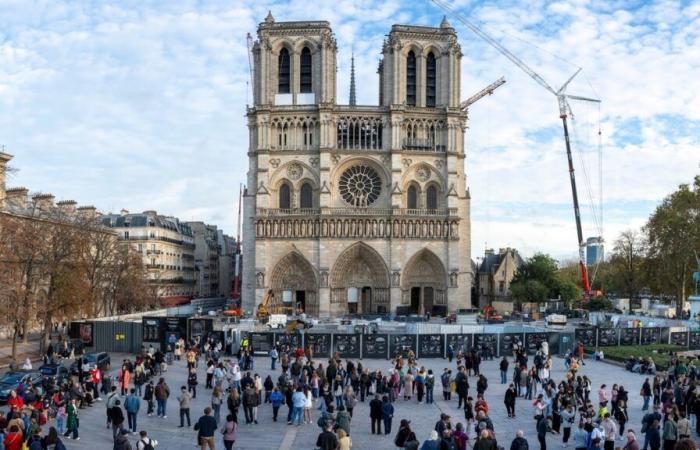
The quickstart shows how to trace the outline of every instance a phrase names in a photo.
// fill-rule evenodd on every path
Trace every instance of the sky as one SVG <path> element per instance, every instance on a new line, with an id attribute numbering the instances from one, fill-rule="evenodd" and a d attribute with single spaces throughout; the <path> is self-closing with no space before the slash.
<path id="1" fill-rule="evenodd" d="M 351 52 L 355 53 L 359 104 L 376 105 L 378 100 L 377 66 L 384 37 L 395 23 L 437 26 L 445 13 L 428 0 L 319 0 L 312 10 L 306 0 L 276 1 L 59 1 L 0 0 L 0 144 L 15 157 L 8 186 L 19 186 L 92 205 L 105 212 L 154 210 L 186 220 L 204 220 L 235 236 L 238 189 L 247 172 L 246 104 L 250 102 L 246 33 L 253 33 L 270 9 L 276 20 L 329 20 L 338 41 L 338 97 L 343 104 L 348 99 Z M 461 15 L 472 21 L 557 88 L 580 67 L 584 70 L 568 85 L 570 94 L 601 98 L 601 105 L 571 101 L 574 117 L 572 139 L 585 237 L 598 235 L 600 221 L 608 249 L 621 230 L 640 228 L 663 197 L 700 172 L 700 2 L 684 1 L 585 0 L 545 2 L 448 0 Z M 556 98 L 454 17 L 447 17 L 458 33 L 462 51 L 462 99 L 504 75 L 508 83 L 470 108 L 465 161 L 471 196 L 472 256 L 482 256 L 485 248 L 515 247 L 526 257 L 540 250 L 563 260 L 577 257 L 576 232 L 563 136 Z"/>

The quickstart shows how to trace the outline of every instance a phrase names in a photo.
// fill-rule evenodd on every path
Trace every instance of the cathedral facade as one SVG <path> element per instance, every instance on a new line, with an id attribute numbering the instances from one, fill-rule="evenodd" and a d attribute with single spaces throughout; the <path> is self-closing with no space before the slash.
<path id="1" fill-rule="evenodd" d="M 455 31 L 445 19 L 438 27 L 394 25 L 384 43 L 379 68 L 379 106 L 355 105 L 354 75 L 349 104 L 339 104 L 336 94 L 336 41 L 328 21 L 276 22 L 271 14 L 259 26 L 254 48 L 254 105 L 248 109 L 249 144 L 247 189 L 244 196 L 243 287 L 243 310 L 252 312 L 270 290 L 277 301 L 320 317 L 365 313 L 438 314 L 471 307 L 472 271 L 470 249 L 470 202 L 464 168 L 464 138 L 467 116 L 460 108 L 460 48 Z"/>

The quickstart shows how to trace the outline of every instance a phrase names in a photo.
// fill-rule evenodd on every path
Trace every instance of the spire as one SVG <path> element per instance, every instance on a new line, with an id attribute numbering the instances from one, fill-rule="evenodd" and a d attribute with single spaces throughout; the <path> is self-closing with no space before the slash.
<path id="1" fill-rule="evenodd" d="M 440 26 L 440 28 L 451 28 L 451 25 L 447 19 L 445 14 L 442 20 Z"/>
<path id="2" fill-rule="evenodd" d="M 273 23 L 275 20 L 271 13 L 271 11 L 268 11 L 268 15 L 266 16 L 265 21 L 267 23 Z"/>
<path id="3" fill-rule="evenodd" d="M 349 106 L 356 106 L 356 89 L 355 78 L 354 55 L 354 51 L 351 58 L 351 76 L 350 83 Z"/>

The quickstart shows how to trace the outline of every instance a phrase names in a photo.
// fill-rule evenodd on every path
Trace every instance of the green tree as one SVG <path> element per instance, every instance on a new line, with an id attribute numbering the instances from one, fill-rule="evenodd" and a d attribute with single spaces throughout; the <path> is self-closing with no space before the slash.
<path id="1" fill-rule="evenodd" d="M 645 270 L 644 266 L 645 262 L 645 251 L 644 236 L 638 232 L 633 230 L 627 230 L 622 232 L 614 244 L 612 255 L 610 259 L 610 279 L 613 288 L 619 295 L 631 299 L 637 298 L 642 287 L 644 287 L 646 282 Z"/>
<path id="2" fill-rule="evenodd" d="M 539 281 L 535 280 L 524 280 L 522 281 L 511 283 L 511 292 L 514 298 L 522 302 L 533 302 L 540 303 L 547 300 L 549 289 Z"/>
<path id="3" fill-rule="evenodd" d="M 692 185 L 684 184 L 679 186 L 678 190 L 667 196 L 650 217 L 644 228 L 647 244 L 648 268 L 653 277 L 659 291 L 675 295 L 677 312 L 680 312 L 681 307 L 691 289 L 691 272 L 695 266 L 694 251 L 700 248 L 700 176 L 696 176 Z"/>

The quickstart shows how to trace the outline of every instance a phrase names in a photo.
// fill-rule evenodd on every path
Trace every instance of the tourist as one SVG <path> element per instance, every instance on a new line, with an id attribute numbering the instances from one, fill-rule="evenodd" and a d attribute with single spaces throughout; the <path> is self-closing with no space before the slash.
<path id="1" fill-rule="evenodd" d="M 357 403 L 357 400 L 352 386 L 347 386 L 343 397 L 343 401 L 348 414 L 352 417 L 354 409 Z M 307 399 L 307 405 L 309 412 L 312 404 L 310 394 Z M 310 421 L 310 414 L 309 416 L 309 423 Z M 305 408 L 305 413 L 307 411 Z"/>
<path id="2" fill-rule="evenodd" d="M 677 427 L 678 439 L 679 441 L 683 439 L 689 439 L 691 432 L 691 425 L 690 420 L 686 417 L 687 415 L 684 410 L 680 410 L 679 415 L 680 413 L 680 418 L 677 423 Z"/>
<path id="3" fill-rule="evenodd" d="M 155 402 L 154 400 L 155 396 L 155 388 L 151 379 L 146 386 L 143 397 L 147 402 L 147 416 L 151 417 L 153 415 Z"/>
<path id="4" fill-rule="evenodd" d="M 56 428 L 50 427 L 47 435 L 43 439 L 43 448 L 49 450 L 67 450 L 64 444 L 59 437 L 59 433 Z M 10 449 L 6 447 L 6 450 Z"/>
<path id="5" fill-rule="evenodd" d="M 409 435 L 412 431 L 410 427 L 410 421 L 406 419 L 401 419 L 399 429 L 394 439 L 394 444 L 398 447 L 404 447 L 407 439 Z M 388 432 L 385 434 L 389 434 Z"/>
<path id="6" fill-rule="evenodd" d="M 516 432 L 516 436 L 511 443 L 510 450 L 529 450 L 528 441 L 524 437 L 524 433 L 521 429 Z"/>
<path id="7" fill-rule="evenodd" d="M 623 448 L 623 450 L 640 450 L 639 444 L 637 440 L 636 441 L 636 436 L 633 430 L 632 431 L 631 429 L 627 431 L 627 441 Z"/>
<path id="8" fill-rule="evenodd" d="M 284 401 L 284 397 L 277 386 L 276 386 L 270 396 L 270 401 L 272 406 L 273 412 L 273 421 L 277 423 L 278 413 L 280 407 Z M 231 402 L 231 397 L 230 395 L 228 400 L 229 404 L 229 410 L 232 411 Z M 238 392 L 233 388 L 231 394 L 232 396 L 234 392 Z"/>
<path id="9" fill-rule="evenodd" d="M 629 419 L 625 400 L 620 399 L 621 395 L 621 392 L 618 392 L 618 396 L 617 405 L 614 411 L 614 416 L 616 421 L 617 421 L 620 439 L 623 440 L 624 428 Z"/>
<path id="10" fill-rule="evenodd" d="M 124 414 L 121 407 L 121 400 L 116 400 L 113 407 L 109 410 L 112 426 L 113 438 L 114 442 L 120 434 L 123 429 L 124 418 Z"/>
<path id="11" fill-rule="evenodd" d="M 465 432 L 463 424 L 461 422 L 456 424 L 455 430 L 452 434 L 452 438 L 455 446 L 455 450 L 466 450 L 469 439 L 468 434 Z"/>
<path id="12" fill-rule="evenodd" d="M 184 422 L 185 416 L 187 419 L 187 427 L 191 427 L 190 412 L 191 402 L 193 398 L 185 386 L 182 386 L 180 395 L 177 398 L 179 405 L 180 428 L 184 428 Z"/>
<path id="13" fill-rule="evenodd" d="M 197 370 L 193 366 L 189 371 L 187 382 L 187 388 L 189 393 L 191 393 L 191 398 L 194 399 L 196 398 L 196 387 L 198 383 L 197 376 Z M 207 383 L 210 384 L 209 375 L 207 373 Z M 208 385 L 206 388 L 209 389 Z"/>
<path id="14" fill-rule="evenodd" d="M 215 450 L 215 443 L 214 434 L 217 429 L 217 424 L 215 420 L 211 415 L 211 408 L 207 406 L 204 410 L 204 415 L 200 417 L 194 427 L 194 431 L 198 431 L 198 442 L 201 447 L 201 450 L 205 450 L 205 447 L 211 450 Z"/>
<path id="15" fill-rule="evenodd" d="M 247 387 L 245 387 L 243 400 L 244 412 L 246 420 L 246 424 L 250 424 L 253 423 L 258 424 L 257 417 L 257 407 L 259 403 L 259 396 L 255 389 L 254 384 L 247 384 Z M 291 414 L 288 421 L 288 424 L 291 424 L 292 419 Z M 293 409 L 293 401 L 290 405 L 290 411 L 294 410 Z"/>
<path id="16" fill-rule="evenodd" d="M 158 441 L 149 437 L 147 431 L 143 430 L 138 433 L 140 437 L 136 444 L 136 450 L 151 450 L 158 446 Z"/>
<path id="17" fill-rule="evenodd" d="M 384 424 L 385 432 L 387 435 L 391 433 L 392 424 L 394 412 L 394 407 L 387 396 L 383 396 L 381 404 L 381 418 Z M 378 429 L 377 434 L 381 434 L 381 430 L 378 424 Z M 372 407 L 372 402 L 370 402 L 370 407 Z"/>
<path id="18" fill-rule="evenodd" d="M 301 387 L 297 387 L 297 388 L 292 397 L 293 407 L 292 420 L 290 424 L 294 424 L 296 422 L 297 427 L 301 425 L 303 418 L 303 412 L 306 402 L 306 398 Z M 248 420 L 248 417 L 245 418 Z"/>
<path id="19" fill-rule="evenodd" d="M 132 450 L 131 444 L 128 438 L 129 431 L 125 429 L 121 429 L 115 438 L 114 443 L 113 450 Z"/>
<path id="20" fill-rule="evenodd" d="M 431 431 L 429 439 L 423 442 L 423 444 L 419 450 L 439 450 L 440 443 L 440 439 L 436 430 Z"/>
<path id="21" fill-rule="evenodd" d="M 443 393 L 443 401 L 447 401 L 451 400 L 451 370 L 445 368 L 443 373 L 441 376 L 441 381 Z"/>
<path id="22" fill-rule="evenodd" d="M 337 431 L 338 442 L 339 444 L 338 450 L 350 450 L 352 447 L 352 442 L 350 437 L 343 428 L 339 428 Z"/>
<path id="23" fill-rule="evenodd" d="M 561 411 L 560 415 L 563 428 L 563 447 L 567 447 L 569 439 L 571 435 L 571 429 L 575 420 L 575 413 L 574 406 L 571 402 Z"/>
<path id="24" fill-rule="evenodd" d="M 541 417 L 538 421 L 536 429 L 537 429 L 538 440 L 540 444 L 540 450 L 547 450 L 546 441 L 546 433 L 557 433 L 551 428 L 552 418 L 550 415 L 545 417 Z"/>
<path id="25" fill-rule="evenodd" d="M 383 407 L 383 403 L 380 399 L 379 394 L 375 394 L 374 399 L 369 402 L 370 411 L 371 429 L 371 434 L 381 434 L 381 424 L 383 416 L 382 411 Z M 387 403 L 389 398 L 385 397 L 387 401 Z"/>
<path id="26" fill-rule="evenodd" d="M 478 435 L 478 439 L 474 445 L 473 450 L 497 450 L 498 448 L 497 442 L 490 431 L 486 429 L 482 429 Z"/>
<path id="27" fill-rule="evenodd" d="M 456 390 L 458 397 L 458 408 L 461 408 L 463 404 L 465 404 L 468 394 L 469 385 L 467 377 L 466 369 L 463 367 L 458 367 L 458 372 L 455 378 Z"/>
<path id="28" fill-rule="evenodd" d="M 234 417 L 234 421 L 238 422 L 238 409 L 240 405 L 240 395 L 238 389 L 232 387 L 227 398 L 227 406 L 229 413 Z M 274 411 L 274 402 L 273 404 L 273 413 Z"/>
<path id="29" fill-rule="evenodd" d="M 220 432 L 223 434 L 223 441 L 225 450 L 230 450 L 233 448 L 233 444 L 235 443 L 238 425 L 234 420 L 234 416 L 230 414 L 226 416 L 226 422 Z"/>
<path id="30" fill-rule="evenodd" d="M 339 446 L 339 441 L 337 436 L 332 430 L 332 425 L 326 425 L 323 430 L 319 435 L 316 442 L 316 447 L 321 450 L 337 450 Z"/>
<path id="31" fill-rule="evenodd" d="M 660 424 L 658 420 L 654 420 L 651 424 L 646 430 L 645 445 L 646 448 L 647 442 L 651 450 L 659 450 L 661 447 L 661 434 L 659 430 Z"/>
<path id="32" fill-rule="evenodd" d="M 589 431 L 588 433 L 584 427 L 584 420 L 583 418 L 579 421 L 577 430 L 574 433 L 573 438 L 575 450 L 585 450 L 588 446 Z"/>
<path id="33" fill-rule="evenodd" d="M 214 418 L 218 424 L 220 420 L 220 414 L 221 406 L 223 402 L 223 396 L 221 388 L 219 385 L 216 385 L 212 392 L 211 399 L 211 406 L 213 410 L 214 414 Z"/>
<path id="34" fill-rule="evenodd" d="M 435 377 L 432 369 L 429 369 L 425 380 L 426 398 L 426 403 L 431 405 L 434 401 L 434 395 Z"/>
<path id="35" fill-rule="evenodd" d="M 649 402 L 652 396 L 652 389 L 648 378 L 646 378 L 643 384 L 641 389 L 640 394 L 643 398 L 644 402 L 642 409 L 642 411 L 647 411 L 649 407 Z"/>
<path id="36" fill-rule="evenodd" d="M 335 419 L 336 428 L 340 428 L 344 429 L 347 434 L 350 435 L 350 428 L 351 418 L 349 414 L 345 409 L 345 407 L 341 405 L 338 409 Z"/>
<path id="37" fill-rule="evenodd" d="M 675 413 L 671 413 L 667 415 L 666 419 L 663 425 L 663 432 L 662 436 L 663 442 L 663 446 L 664 450 L 674 450 L 676 443 L 678 439 L 678 430 Z"/>
<path id="38" fill-rule="evenodd" d="M 440 416 L 440 420 L 436 422 L 434 429 L 437 431 L 439 436 L 444 436 L 444 430 L 452 430 L 451 418 L 448 414 L 442 413 Z"/>
<path id="39" fill-rule="evenodd" d="M 128 426 L 134 435 L 136 434 L 137 422 L 137 417 L 140 407 L 140 399 L 136 394 L 136 390 L 133 388 L 130 389 L 130 395 L 126 398 L 124 403 L 124 407 L 127 413 Z"/>
<path id="40" fill-rule="evenodd" d="M 513 384 L 511 383 L 505 393 L 504 399 L 504 403 L 506 407 L 508 418 L 515 418 L 515 408 L 517 393 Z"/>
<path id="41" fill-rule="evenodd" d="M 606 413 L 601 424 L 604 434 L 604 450 L 614 450 L 615 446 L 614 444 L 615 442 L 617 431 L 617 426 L 611 418 L 610 413 Z"/>
<path id="42" fill-rule="evenodd" d="M 164 378 L 160 378 L 158 383 L 156 386 L 154 391 L 157 404 L 157 416 L 166 419 L 167 417 L 166 411 L 167 405 L 167 401 L 170 395 L 170 390 Z"/>
<path id="43" fill-rule="evenodd" d="M 506 384 L 507 380 L 507 372 L 509 364 L 506 356 L 504 355 L 501 360 L 499 364 L 500 373 L 501 377 L 501 384 Z"/>

